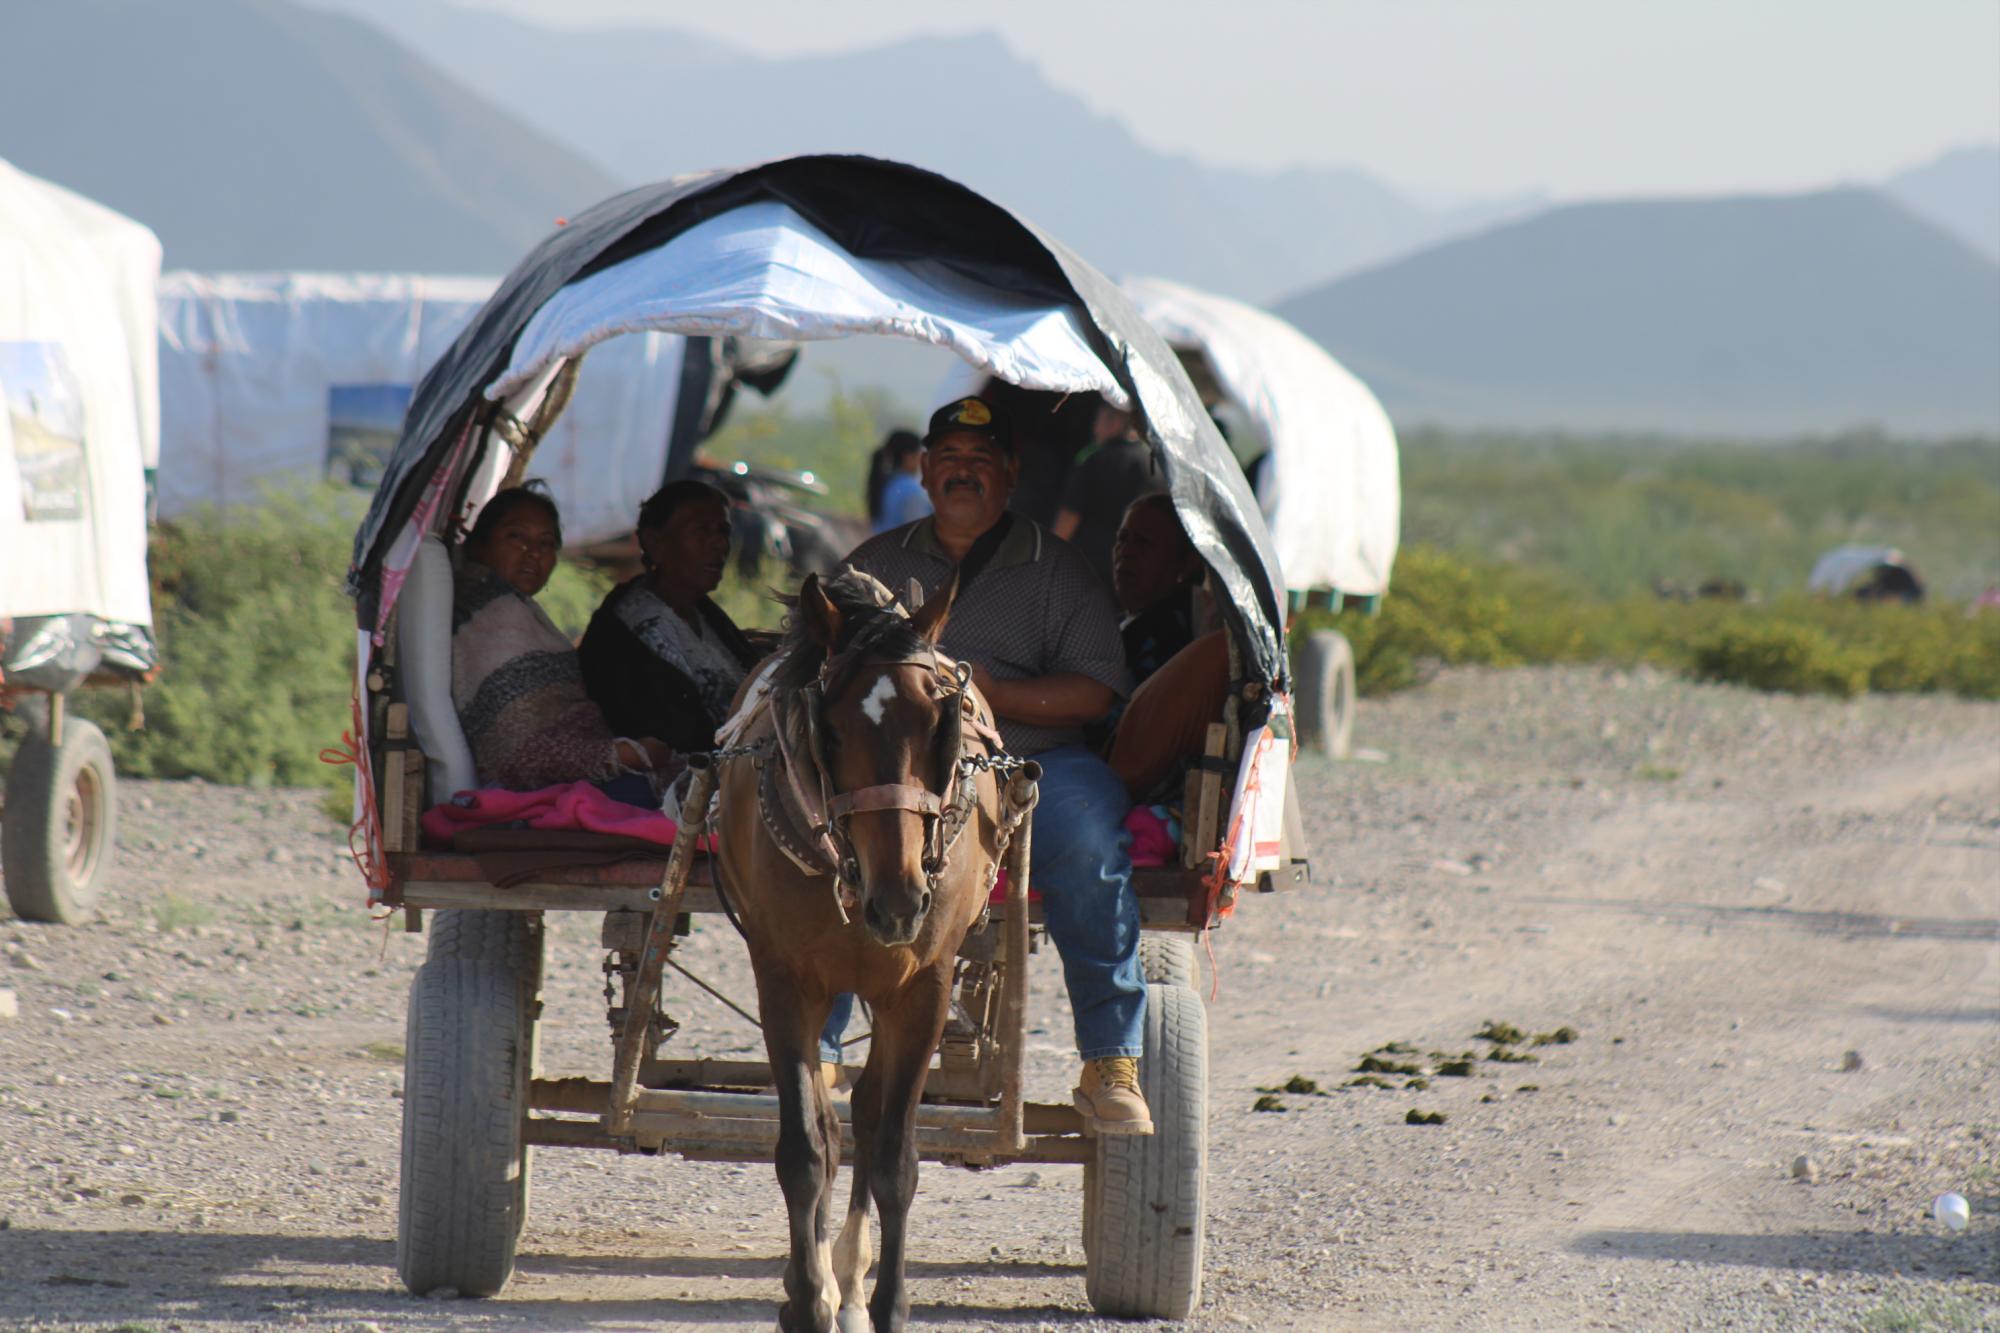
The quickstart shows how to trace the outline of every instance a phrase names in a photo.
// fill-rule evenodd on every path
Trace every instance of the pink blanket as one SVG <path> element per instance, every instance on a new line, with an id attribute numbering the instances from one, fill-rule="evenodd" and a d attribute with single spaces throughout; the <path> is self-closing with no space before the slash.
<path id="1" fill-rule="evenodd" d="M 1179 856 L 1179 848 L 1175 840 L 1173 827 L 1158 806 L 1135 806 L 1124 820 L 1125 829 L 1132 835 L 1131 856 L 1133 867 L 1156 867 L 1174 864 Z M 1004 904 L 1007 888 L 1007 875 L 1003 869 L 997 877 L 990 901 Z M 1031 887 L 1029 894 L 1030 901 L 1040 901 L 1041 895 Z"/>
<path id="2" fill-rule="evenodd" d="M 425 811 L 421 821 L 426 837 L 448 847 L 458 832 L 505 823 L 521 823 L 531 828 L 553 830 L 580 830 L 626 836 L 671 846 L 678 830 L 675 821 L 657 810 L 648 810 L 611 798 L 590 783 L 580 781 L 527 792 L 483 789 L 459 793 L 452 801 Z"/>

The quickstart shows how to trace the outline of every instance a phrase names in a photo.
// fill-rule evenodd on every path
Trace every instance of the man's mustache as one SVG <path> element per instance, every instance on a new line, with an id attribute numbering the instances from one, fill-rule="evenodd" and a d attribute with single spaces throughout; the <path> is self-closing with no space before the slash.
<path id="1" fill-rule="evenodd" d="M 979 478 L 971 476 L 950 477 L 945 483 L 944 490 L 949 493 L 962 488 L 969 489 L 979 496 L 984 496 L 984 484 Z"/>

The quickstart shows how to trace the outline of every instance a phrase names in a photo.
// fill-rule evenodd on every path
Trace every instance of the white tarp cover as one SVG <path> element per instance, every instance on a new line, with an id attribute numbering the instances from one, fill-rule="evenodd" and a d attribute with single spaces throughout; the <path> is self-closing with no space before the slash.
<path id="1" fill-rule="evenodd" d="M 0 617 L 85 614 L 121 624 L 150 626 L 145 479 L 150 430 L 157 417 L 151 403 L 156 361 L 154 313 L 161 249 L 150 229 L 0 161 L 0 452 Z"/>
<path id="2" fill-rule="evenodd" d="M 1898 548 L 1849 544 L 1827 551 L 1816 561 L 1808 577 L 1808 592 L 1835 597 L 1844 595 L 1863 577 L 1881 566 L 1899 566 L 1905 564 L 1905 556 Z"/>
<path id="3" fill-rule="evenodd" d="M 1296 592 L 1327 588 L 1352 596 L 1379 595 L 1387 590 L 1400 532 L 1400 483 L 1397 442 L 1388 416 L 1369 389 L 1312 340 L 1285 321 L 1255 307 L 1158 279 L 1126 279 L 1119 286 L 1171 346 L 1198 349 L 1213 369 L 1222 392 L 1256 424 L 1270 444 L 1271 454 L 1257 495 L 1270 527 L 1287 587 Z"/>
<path id="4" fill-rule="evenodd" d="M 1035 304 L 976 282 L 934 261 L 859 260 L 792 209 L 778 201 L 759 201 L 707 219 L 658 247 L 567 286 L 543 305 L 521 333 L 506 373 L 486 391 L 489 399 L 502 400 L 557 358 L 570 357 L 614 335 L 646 330 L 807 342 L 860 335 L 899 337 L 943 347 L 980 369 L 1027 388 L 1099 392 L 1123 406 L 1126 394 L 1091 347 L 1075 314 L 1067 308 Z"/>
<path id="5" fill-rule="evenodd" d="M 372 490 L 383 458 L 393 447 L 412 388 L 494 291 L 496 279 L 407 275 L 175 273 L 162 281 L 160 351 L 163 439 L 158 481 L 159 515 L 168 520 L 204 508 L 257 503 L 270 487 L 326 478 Z M 562 512 L 566 539 L 577 544 L 628 533 L 640 502 L 661 484 L 680 383 L 684 339 L 655 334 L 620 340 L 584 360 L 574 399 L 539 445 L 528 474 L 547 480 Z"/>

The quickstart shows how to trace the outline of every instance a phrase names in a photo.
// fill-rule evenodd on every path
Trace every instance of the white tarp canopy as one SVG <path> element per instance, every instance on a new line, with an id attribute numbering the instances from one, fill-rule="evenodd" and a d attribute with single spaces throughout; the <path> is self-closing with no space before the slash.
<path id="1" fill-rule="evenodd" d="M 175 273 L 162 280 L 159 309 L 163 437 L 158 483 L 159 514 L 169 520 L 205 508 L 257 503 L 271 486 L 330 479 L 371 491 L 396 439 L 413 387 L 495 290 L 496 279 L 405 275 Z M 583 362 L 575 397 L 537 449 L 528 475 L 546 479 L 562 511 L 566 540 L 582 544 L 630 532 L 639 502 L 662 484 L 681 380 L 684 339 L 665 334 L 619 340 Z"/>
<path id="2" fill-rule="evenodd" d="M 1400 483 L 1397 442 L 1389 418 L 1370 390 L 1311 339 L 1285 321 L 1253 306 L 1158 279 L 1124 280 L 1119 286 L 1172 347 L 1201 353 L 1225 397 L 1243 412 L 1270 443 L 1270 457 L 1258 481 L 1257 496 L 1270 527 L 1287 587 L 1294 593 L 1327 588 L 1351 596 L 1376 596 L 1387 590 L 1400 533 Z"/>
<path id="3" fill-rule="evenodd" d="M 547 367 L 616 335 L 647 330 L 785 341 L 813 341 L 860 335 L 899 337 L 943 347 L 977 368 L 1026 388 L 1099 393 L 1122 406 L 1127 396 L 1091 346 L 1073 310 L 1008 296 L 932 260 L 857 259 L 784 202 L 752 202 L 702 222 L 661 245 L 563 288 L 541 307 L 520 335 L 506 373 L 486 391 L 496 401 L 532 384 Z"/>
<path id="4" fill-rule="evenodd" d="M 155 295 L 162 249 L 150 229 L 0 161 L 0 464 L 0 617 L 85 615 L 122 625 L 151 626 L 147 562 L 145 467 L 157 450 Z"/>
<path id="5" fill-rule="evenodd" d="M 1883 566 L 1903 566 L 1907 562 L 1903 552 L 1894 547 L 1847 544 L 1824 553 L 1815 563 L 1808 577 L 1808 592 L 1833 597 L 1843 596 L 1866 575 Z"/>

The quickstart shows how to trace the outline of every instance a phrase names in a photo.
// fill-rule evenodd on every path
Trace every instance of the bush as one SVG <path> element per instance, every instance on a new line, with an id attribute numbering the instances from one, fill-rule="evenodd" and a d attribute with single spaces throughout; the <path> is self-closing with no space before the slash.
<path id="1" fill-rule="evenodd" d="M 338 786 L 348 777 L 316 759 L 349 726 L 354 632 L 353 606 L 341 591 L 357 515 L 351 497 L 331 491 L 307 496 L 275 494 L 262 506 L 162 527 L 154 532 L 150 554 L 161 675 L 145 694 L 146 728 L 136 733 L 122 729 L 122 700 L 106 695 L 81 695 L 79 707 L 107 722 L 119 770 L 136 777 L 194 778 L 239 785 Z"/>
<path id="2" fill-rule="evenodd" d="M 1355 651 L 1357 690 L 1368 696 L 1406 688 L 1418 682 L 1423 663 L 1513 665 L 1522 660 L 1507 648 L 1504 636 L 1512 608 L 1485 572 L 1429 548 L 1415 547 L 1403 550 L 1395 566 L 1395 590 L 1375 614 L 1308 612 L 1294 628 L 1294 639 L 1300 641 L 1309 630 L 1331 627 L 1346 635 Z"/>
<path id="3" fill-rule="evenodd" d="M 1332 626 L 1355 645 L 1358 690 L 1368 696 L 1406 688 L 1421 680 L 1425 665 L 1550 663 L 1585 661 L 1642 664 L 1766 690 L 1850 697 L 1861 692 L 1948 692 L 1974 698 L 2000 698 L 2000 614 L 1967 615 L 1954 606 L 1869 605 L 1792 595 L 1768 606 L 1725 601 L 1677 602 L 1642 594 L 1607 600 L 1560 576 L 1461 558 L 1421 545 L 1399 554 L 1390 592 L 1376 614 L 1307 612 L 1294 627 L 1295 640 L 1310 630 Z"/>
<path id="4" fill-rule="evenodd" d="M 1793 693 L 1825 693 L 1851 698 L 1869 686 L 1869 666 L 1866 656 L 1837 644 L 1827 633 L 1810 624 L 1780 621 L 1747 621 L 1711 632 L 1693 646 L 1692 669 L 1696 678 L 1742 684 L 1763 690 Z"/>
<path id="5" fill-rule="evenodd" d="M 149 547 L 161 673 L 145 694 L 146 726 L 137 733 L 126 729 L 127 701 L 114 691 L 78 695 L 77 708 L 104 725 L 121 772 L 138 778 L 197 778 L 230 785 L 345 787 L 353 780 L 348 767 L 321 763 L 318 755 L 352 727 L 354 605 L 341 590 L 360 513 L 350 492 L 330 490 L 306 495 L 274 494 L 261 506 L 213 514 L 156 529 Z M 606 576 L 563 562 L 539 600 L 559 628 L 579 635 L 611 584 Z"/>

